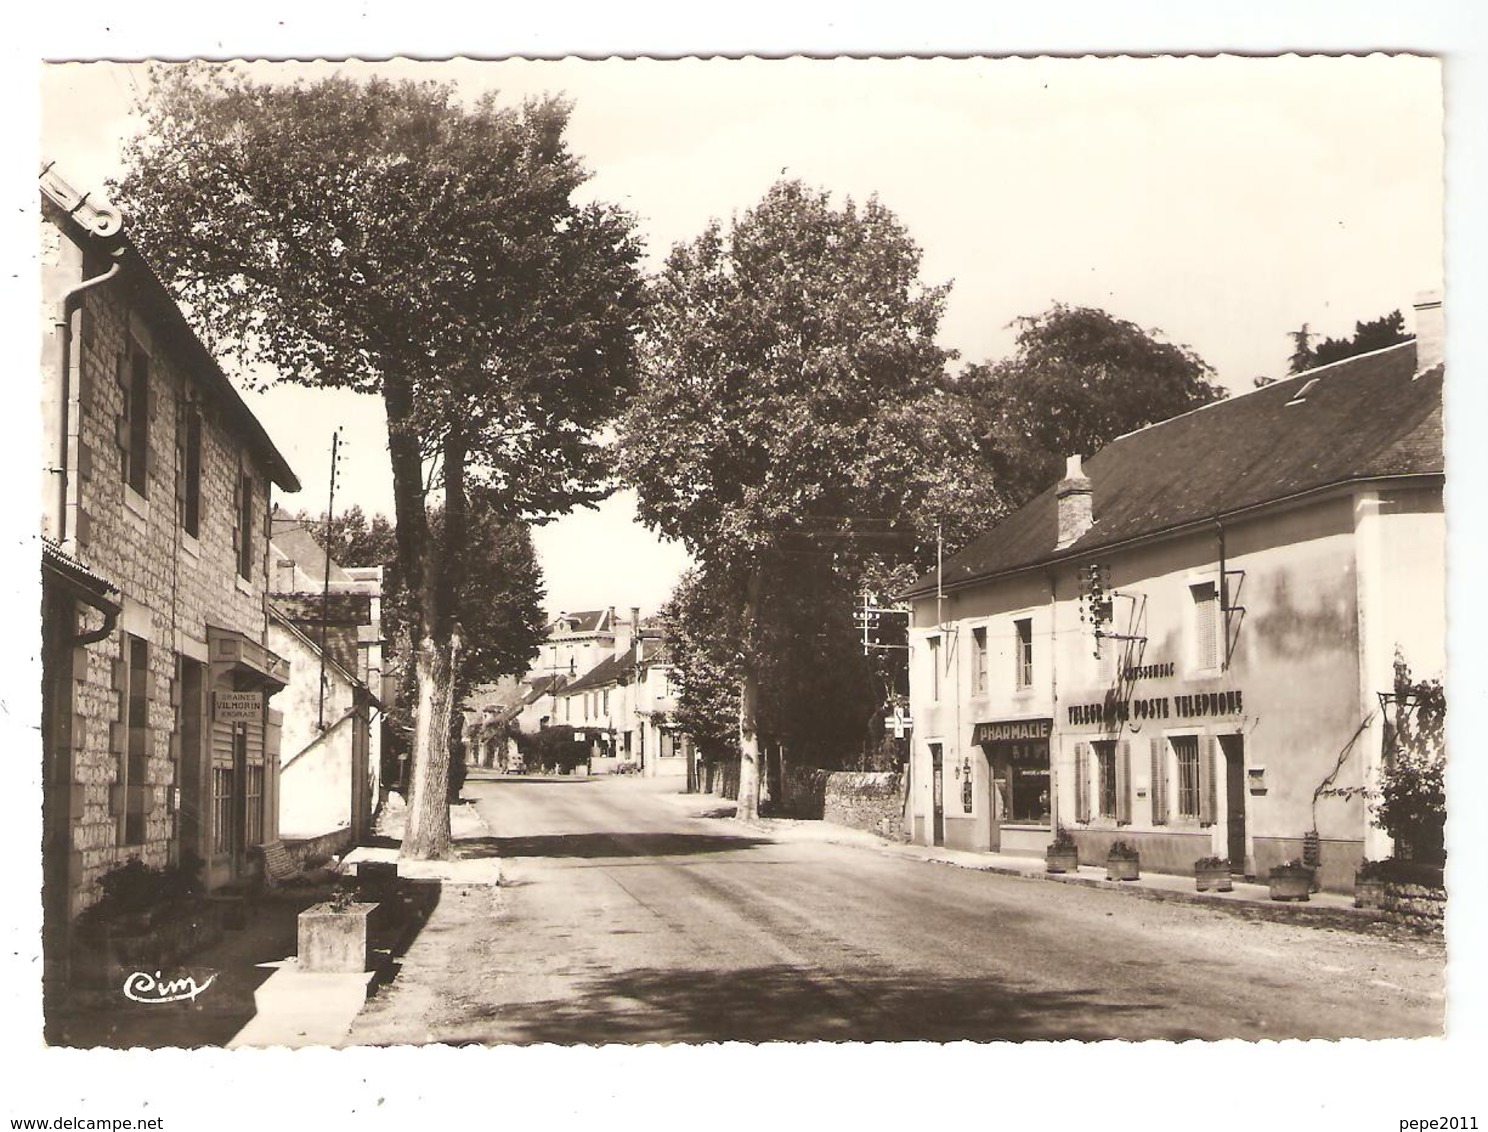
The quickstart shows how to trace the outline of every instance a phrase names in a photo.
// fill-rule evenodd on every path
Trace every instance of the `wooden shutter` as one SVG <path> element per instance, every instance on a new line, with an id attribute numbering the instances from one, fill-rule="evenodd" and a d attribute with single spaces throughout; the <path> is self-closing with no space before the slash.
<path id="1" fill-rule="evenodd" d="M 1130 742 L 1122 740 L 1116 753 L 1116 818 L 1118 824 L 1130 824 L 1132 820 L 1130 763 Z"/>
<path id="2" fill-rule="evenodd" d="M 1150 739 L 1151 763 L 1151 784 L 1149 793 L 1151 804 L 1153 825 L 1162 825 L 1167 824 L 1166 741 L 1163 737 L 1157 736 Z"/>
<path id="3" fill-rule="evenodd" d="M 1090 795 L 1088 745 L 1084 742 L 1076 742 L 1075 750 L 1076 821 L 1084 823 L 1090 821 Z"/>
<path id="4" fill-rule="evenodd" d="M 243 477 L 239 474 L 235 477 L 233 497 L 233 548 L 235 555 L 235 562 L 240 561 L 243 539 L 243 533 L 242 520 L 244 512 L 243 501 Z"/>
<path id="5" fill-rule="evenodd" d="M 1201 825 L 1212 825 L 1215 821 L 1216 804 L 1215 791 L 1215 738 L 1211 735 L 1204 735 L 1199 738 L 1199 817 Z"/>

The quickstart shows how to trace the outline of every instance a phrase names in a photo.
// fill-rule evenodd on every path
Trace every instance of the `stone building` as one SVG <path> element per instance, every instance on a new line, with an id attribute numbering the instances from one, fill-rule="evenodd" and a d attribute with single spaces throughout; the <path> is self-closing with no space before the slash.
<path id="1" fill-rule="evenodd" d="M 99 878 L 133 856 L 152 866 L 199 863 L 202 879 L 211 889 L 237 881 L 255 867 L 249 849 L 275 837 L 279 718 L 267 698 L 288 681 L 288 664 L 268 647 L 266 585 L 271 484 L 298 491 L 295 475 L 127 237 L 120 214 L 71 187 L 48 165 L 40 175 L 43 309 L 41 372 L 42 414 L 44 897 L 48 971 L 63 959 L 74 917 L 101 897 Z"/>
<path id="2" fill-rule="evenodd" d="M 914 729 L 908 816 L 916 842 L 1015 853 L 1041 854 L 1060 824 L 1072 832 L 1084 861 L 1098 862 L 1118 838 L 1139 849 L 1143 869 L 1185 873 L 1200 856 L 1227 857 L 1234 872 L 1256 877 L 1286 859 L 1315 857 L 1324 887 L 1348 890 L 1360 858 L 1388 856 L 1388 839 L 1371 821 L 1361 790 L 1377 780 L 1397 654 L 1417 678 L 1440 677 L 1445 665 L 1445 543 L 1440 302 L 1430 297 L 1418 306 L 1418 340 L 1313 370 L 1120 437 L 1086 461 L 1072 457 L 1066 477 L 911 587 L 911 701 Z"/>

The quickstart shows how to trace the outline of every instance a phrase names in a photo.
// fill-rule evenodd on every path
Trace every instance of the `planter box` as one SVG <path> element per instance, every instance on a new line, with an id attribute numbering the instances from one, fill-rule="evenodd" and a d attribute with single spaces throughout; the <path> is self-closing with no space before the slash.
<path id="1" fill-rule="evenodd" d="M 309 972 L 332 973 L 362 973 L 370 970 L 372 939 L 370 929 L 371 915 L 379 905 L 371 903 L 354 903 L 342 908 L 328 902 L 312 906 L 298 915 L 298 956 L 300 969 Z"/>
<path id="2" fill-rule="evenodd" d="M 1311 869 L 1287 869 L 1273 868 L 1269 875 L 1270 899 L 1277 901 L 1309 901 L 1313 883 L 1313 873 Z"/>
<path id="3" fill-rule="evenodd" d="M 1121 881 L 1134 881 L 1140 878 L 1139 859 L 1131 858 L 1108 858 L 1106 864 L 1108 880 Z"/>
<path id="4" fill-rule="evenodd" d="M 1195 869 L 1196 891 L 1209 891 L 1228 892 L 1233 890 L 1232 877 L 1228 868 Z"/>
<path id="5" fill-rule="evenodd" d="M 1050 873 L 1072 873 L 1078 871 L 1078 853 L 1075 847 L 1056 849 L 1052 847 L 1046 850 L 1046 871 Z"/>
<path id="6" fill-rule="evenodd" d="M 1383 908 L 1386 896 L 1386 881 L 1382 878 L 1364 878 L 1356 876 L 1354 895 L 1354 906 L 1359 908 L 1374 909 Z"/>

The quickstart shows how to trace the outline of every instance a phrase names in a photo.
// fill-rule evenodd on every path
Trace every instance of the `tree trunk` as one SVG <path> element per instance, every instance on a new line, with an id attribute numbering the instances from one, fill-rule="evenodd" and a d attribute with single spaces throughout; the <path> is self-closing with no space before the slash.
<path id="1" fill-rule="evenodd" d="M 455 642 L 444 644 L 426 636 L 415 657 L 417 696 L 415 711 L 411 778 L 406 827 L 401 856 L 420 861 L 448 857 L 451 841 L 448 796 L 450 760 L 450 723 L 453 712 Z"/>
<path id="2" fill-rule="evenodd" d="M 740 705 L 739 724 L 740 769 L 739 773 L 737 817 L 742 820 L 756 820 L 759 812 L 760 774 L 761 754 L 757 729 L 758 697 L 759 693 L 756 625 L 761 584 L 761 571 L 756 567 L 751 570 L 747 581 L 743 623 L 745 639 L 744 658 L 739 684 Z"/>

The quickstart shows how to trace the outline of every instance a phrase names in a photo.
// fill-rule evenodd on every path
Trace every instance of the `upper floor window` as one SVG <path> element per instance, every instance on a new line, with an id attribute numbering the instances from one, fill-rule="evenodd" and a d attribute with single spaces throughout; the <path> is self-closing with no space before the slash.
<path id="1" fill-rule="evenodd" d="M 239 575 L 245 579 L 251 579 L 252 573 L 254 534 L 254 521 L 253 481 L 250 475 L 243 473 L 239 477 L 236 494 L 235 548 L 237 552 L 237 567 Z"/>
<path id="2" fill-rule="evenodd" d="M 1016 687 L 1023 690 L 1033 685 L 1033 635 L 1031 618 L 1015 620 L 1016 642 L 1015 665 Z"/>
<path id="3" fill-rule="evenodd" d="M 1195 669 L 1218 669 L 1222 664 L 1219 602 L 1216 585 L 1211 581 L 1190 586 L 1193 605 L 1194 631 L 1193 644 Z"/>
<path id="4" fill-rule="evenodd" d="M 972 690 L 974 695 L 985 695 L 988 690 L 988 650 L 987 629 L 983 627 L 976 627 L 972 629 L 973 651 L 973 659 Z"/>
<path id="5" fill-rule="evenodd" d="M 123 411 L 120 417 L 117 437 L 122 453 L 122 472 L 125 483 L 141 497 L 148 495 L 149 428 L 150 412 L 150 356 L 136 343 L 132 343 L 129 352 L 120 359 L 120 383 L 123 394 Z"/>
<path id="6" fill-rule="evenodd" d="M 181 522 L 185 532 L 193 537 L 199 537 L 201 493 L 201 453 L 202 421 L 199 409 L 194 405 L 189 404 L 185 407 L 182 434 Z"/>
<path id="7" fill-rule="evenodd" d="M 940 652 L 941 640 L 939 636 L 927 637 L 927 644 L 930 672 L 930 689 L 932 702 L 938 702 L 941 698 L 941 657 Z"/>

